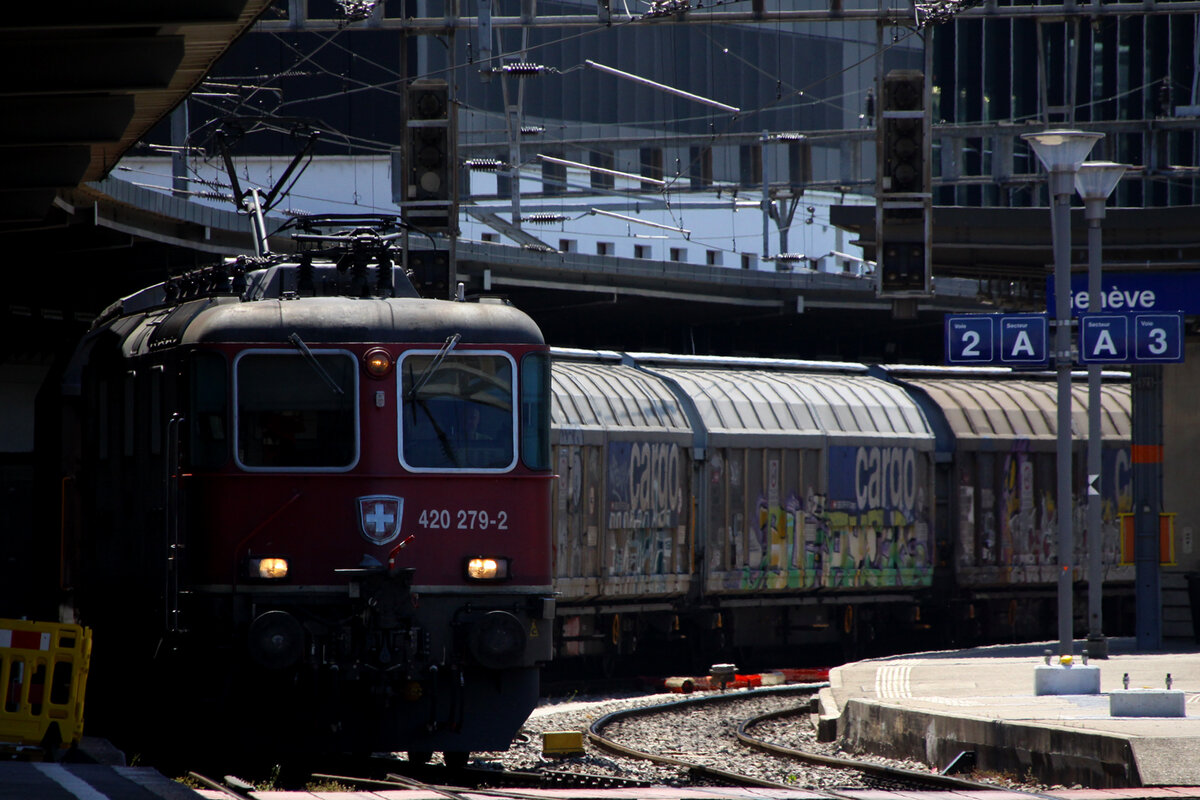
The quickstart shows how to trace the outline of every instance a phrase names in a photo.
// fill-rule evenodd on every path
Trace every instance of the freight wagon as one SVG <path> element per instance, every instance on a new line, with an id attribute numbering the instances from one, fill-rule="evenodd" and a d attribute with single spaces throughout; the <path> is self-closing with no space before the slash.
<path id="1" fill-rule="evenodd" d="M 959 368 L 877 367 L 851 363 L 676 356 L 555 349 L 553 353 L 552 458 L 557 477 L 553 495 L 554 582 L 558 597 L 556 656 L 561 665 L 583 658 L 607 669 L 635 654 L 679 668 L 701 669 L 718 658 L 752 662 L 795 657 L 800 646 L 828 657 L 969 643 L 1053 638 L 1056 613 L 1055 385 L 1048 375 Z M 1103 564 L 1110 634 L 1131 626 L 1131 567 L 1119 564 L 1119 514 L 1130 510 L 1130 400 L 1127 380 L 1110 377 L 1104 388 Z M 1084 446 L 1078 441 L 1073 470 L 1077 581 L 1091 543 L 1084 530 Z M 1081 382 L 1075 391 L 1074 433 L 1086 431 L 1087 389 Z"/>

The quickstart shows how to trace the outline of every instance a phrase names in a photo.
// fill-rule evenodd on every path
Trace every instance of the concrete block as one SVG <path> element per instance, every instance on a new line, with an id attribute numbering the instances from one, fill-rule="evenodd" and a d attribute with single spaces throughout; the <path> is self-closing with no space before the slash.
<path id="1" fill-rule="evenodd" d="M 1186 700 L 1184 691 L 1161 689 L 1134 689 L 1114 692 L 1110 696 L 1110 715 L 1116 717 L 1186 717 Z"/>
<path id="2" fill-rule="evenodd" d="M 833 742 L 837 740 L 838 736 L 838 717 L 826 716 L 818 714 L 810 714 L 810 721 L 816 733 L 817 741 L 822 742 Z"/>
<path id="3" fill-rule="evenodd" d="M 1100 695 L 1100 670 L 1098 666 L 1079 665 L 1051 664 L 1035 666 L 1035 695 Z"/>
<path id="4" fill-rule="evenodd" d="M 831 742 L 836 740 L 838 736 L 839 717 L 841 713 L 830 687 L 827 686 L 819 690 L 815 712 L 810 716 L 817 733 L 817 739 L 821 742 Z"/>

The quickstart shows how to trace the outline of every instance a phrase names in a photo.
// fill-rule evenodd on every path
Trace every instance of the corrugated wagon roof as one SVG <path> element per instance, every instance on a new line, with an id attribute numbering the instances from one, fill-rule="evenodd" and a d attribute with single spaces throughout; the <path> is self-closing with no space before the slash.
<path id="1" fill-rule="evenodd" d="M 849 443 L 885 437 L 932 443 L 932 432 L 917 404 L 898 386 L 863 374 L 671 367 L 655 369 L 676 381 L 694 401 L 710 435 L 733 434 L 760 434 L 765 437 L 778 437 L 781 444 L 798 436 L 831 437 Z"/>
<path id="2" fill-rule="evenodd" d="M 667 385 L 660 379 L 632 367 L 614 363 L 589 363 L 555 360 L 552 372 L 552 422 L 555 426 L 586 429 L 615 429 L 633 431 L 666 431 L 674 433 L 689 433 L 690 429 L 685 413 Z"/>
<path id="3" fill-rule="evenodd" d="M 1054 441 L 1057 436 L 1057 386 L 1053 380 L 1028 380 L 914 379 L 905 382 L 925 391 L 944 414 L 953 433 L 961 441 L 993 439 L 1025 439 L 1037 441 Z M 1106 383 L 1102 387 L 1101 431 L 1105 440 L 1128 440 L 1131 435 L 1131 398 L 1128 383 Z M 1087 432 L 1088 394 L 1086 383 L 1076 382 L 1071 386 L 1072 400 L 1071 428 L 1073 437 L 1085 437 Z"/>

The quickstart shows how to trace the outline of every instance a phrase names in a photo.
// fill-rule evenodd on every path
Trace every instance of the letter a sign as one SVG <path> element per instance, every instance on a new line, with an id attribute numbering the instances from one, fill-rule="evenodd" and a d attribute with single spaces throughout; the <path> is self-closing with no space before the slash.
<path id="1" fill-rule="evenodd" d="M 1000 347 L 999 360 L 1001 364 L 1016 366 L 1040 366 L 1048 363 L 1048 327 L 1046 314 L 1016 314 L 1000 316 Z"/>
<path id="2" fill-rule="evenodd" d="M 1080 316 L 1080 341 L 1079 354 L 1081 363 L 1106 363 L 1122 364 L 1130 362 L 1129 343 L 1129 317 L 1125 315 L 1088 314 Z"/>

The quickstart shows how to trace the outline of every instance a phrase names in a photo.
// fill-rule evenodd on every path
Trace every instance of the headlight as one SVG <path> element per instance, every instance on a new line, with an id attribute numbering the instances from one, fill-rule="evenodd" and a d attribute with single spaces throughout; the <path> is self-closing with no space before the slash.
<path id="1" fill-rule="evenodd" d="M 288 559 L 281 557 L 252 557 L 247 560 L 247 574 L 249 578 L 265 580 L 284 580 L 288 575 L 289 568 Z"/>
<path id="2" fill-rule="evenodd" d="M 502 557 L 475 557 L 467 560 L 465 572 L 467 580 L 480 581 L 499 581 L 506 580 L 510 577 L 509 566 L 509 559 Z"/>

